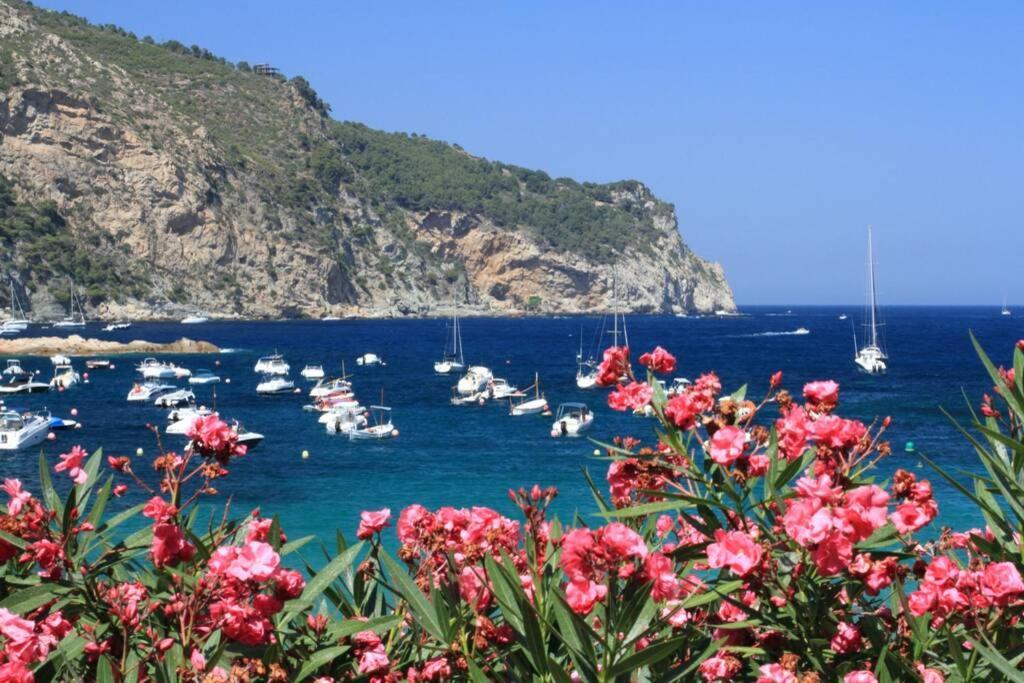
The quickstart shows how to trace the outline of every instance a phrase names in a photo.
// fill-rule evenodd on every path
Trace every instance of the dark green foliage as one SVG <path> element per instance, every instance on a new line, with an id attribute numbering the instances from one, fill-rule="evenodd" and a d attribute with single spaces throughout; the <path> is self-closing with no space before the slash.
<path id="1" fill-rule="evenodd" d="M 310 107 L 326 115 L 330 110 L 330 106 L 321 99 L 316 92 L 305 78 L 301 76 L 295 76 L 288 82 Z"/>
<path id="2" fill-rule="evenodd" d="M 66 222 L 51 202 L 35 205 L 17 201 L 11 182 L 0 175 L 0 269 L 17 273 L 20 280 L 48 284 L 58 300 L 63 301 L 67 296 L 65 285 L 58 281 L 62 278 L 71 278 L 87 301 L 94 302 L 126 296 L 143 297 L 147 292 L 147 283 L 123 265 L 127 259 L 119 258 L 107 251 L 97 235 L 84 239 L 71 233 Z"/>

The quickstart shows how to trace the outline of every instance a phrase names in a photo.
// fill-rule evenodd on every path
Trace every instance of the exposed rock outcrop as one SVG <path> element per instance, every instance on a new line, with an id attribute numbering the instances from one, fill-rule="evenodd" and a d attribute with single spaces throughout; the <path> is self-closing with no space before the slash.
<path id="1" fill-rule="evenodd" d="M 149 354 L 202 354 L 219 353 L 219 348 L 210 342 L 182 338 L 174 342 L 162 343 L 136 340 L 126 343 L 71 335 L 67 337 L 47 337 L 0 339 L 0 356 L 6 357 L 21 356 L 46 356 L 61 354 L 72 356 L 99 355 Z"/>

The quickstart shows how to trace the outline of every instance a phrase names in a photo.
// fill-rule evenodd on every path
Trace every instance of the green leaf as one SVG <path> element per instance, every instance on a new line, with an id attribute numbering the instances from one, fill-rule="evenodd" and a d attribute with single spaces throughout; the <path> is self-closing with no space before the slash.
<path id="1" fill-rule="evenodd" d="M 381 551 L 380 556 L 398 593 L 407 603 L 420 624 L 430 635 L 446 646 L 451 642 L 444 627 L 436 621 L 436 613 L 429 601 L 403 568 L 385 551 Z"/>
<path id="2" fill-rule="evenodd" d="M 689 638 L 688 636 L 679 636 L 652 644 L 640 651 L 631 654 L 614 663 L 608 670 L 608 676 L 612 678 L 635 671 L 643 667 L 649 666 L 676 654 L 682 649 Z"/>
<path id="3" fill-rule="evenodd" d="M 313 605 L 315 600 L 332 584 L 342 572 L 349 568 L 362 549 L 364 543 L 360 542 L 344 551 L 313 576 L 307 583 L 300 597 L 290 602 L 282 623 L 287 623 L 300 611 Z"/>
<path id="4" fill-rule="evenodd" d="M 317 651 L 308 657 L 293 680 L 297 682 L 305 680 L 313 674 L 321 667 L 339 657 L 349 650 L 349 646 L 334 646 Z"/>
<path id="5" fill-rule="evenodd" d="M 112 662 L 107 655 L 101 655 L 97 662 L 97 668 L 96 683 L 115 683 L 115 679 Z"/>
<path id="6" fill-rule="evenodd" d="M 986 645 L 971 637 L 967 637 L 967 639 L 986 661 L 1001 672 L 1009 681 L 1013 681 L 1019 683 L 1024 683 L 1024 673 L 1019 670 L 1015 664 L 1008 660 L 998 651 Z"/>
<path id="7" fill-rule="evenodd" d="M 67 593 L 67 589 L 53 583 L 47 583 L 33 585 L 13 592 L 0 602 L 0 608 L 4 608 L 19 615 L 23 615 Z"/>

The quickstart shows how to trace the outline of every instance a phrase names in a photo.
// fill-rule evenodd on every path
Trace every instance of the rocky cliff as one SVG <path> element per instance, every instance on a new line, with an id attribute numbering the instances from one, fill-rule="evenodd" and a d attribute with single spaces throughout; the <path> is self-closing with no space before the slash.
<path id="1" fill-rule="evenodd" d="M 59 225 L 42 245 L 38 229 L 5 228 L 9 247 L 0 254 L 0 270 L 10 273 L 39 316 L 58 313 L 71 278 L 84 293 L 92 316 L 143 318 L 196 312 L 238 317 L 428 314 L 455 298 L 479 312 L 581 312 L 607 309 L 613 276 L 629 309 L 655 312 L 733 310 L 732 295 L 720 266 L 700 259 L 681 240 L 674 210 L 636 180 L 604 185 L 577 182 L 474 157 L 460 148 L 414 135 L 388 134 L 330 118 L 327 107 L 303 79 L 256 74 L 246 64 L 230 65 L 200 48 L 140 39 L 115 27 L 96 27 L 70 15 L 47 12 L 13 0 L 0 0 L 0 174 L 12 183 L 17 201 L 53 215 Z"/>

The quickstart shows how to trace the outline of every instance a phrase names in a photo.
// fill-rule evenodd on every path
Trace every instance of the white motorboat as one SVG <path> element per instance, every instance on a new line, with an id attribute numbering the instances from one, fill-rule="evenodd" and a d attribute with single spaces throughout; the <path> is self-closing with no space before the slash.
<path id="1" fill-rule="evenodd" d="M 515 404 L 510 403 L 510 414 L 513 416 L 521 416 L 539 414 L 549 411 L 549 405 L 547 399 L 543 396 L 539 390 L 539 376 L 535 374 L 535 382 L 533 388 L 535 396 L 531 399 L 527 399 Z"/>
<path id="2" fill-rule="evenodd" d="M 322 398 L 335 393 L 349 391 L 351 390 L 351 383 L 343 378 L 320 379 L 310 390 L 308 395 L 312 398 Z"/>
<path id="3" fill-rule="evenodd" d="M 214 414 L 212 410 L 204 407 L 187 406 L 169 411 L 168 418 L 169 423 L 165 430 L 167 434 L 185 435 L 189 430 L 196 419 L 200 417 L 205 417 Z"/>
<path id="4" fill-rule="evenodd" d="M 340 433 L 347 434 L 359 429 L 365 428 L 368 424 L 368 420 L 365 413 L 362 409 L 357 410 L 346 409 L 342 410 L 332 410 L 321 416 L 319 422 L 325 425 L 325 428 L 328 433 Z"/>
<path id="5" fill-rule="evenodd" d="M 386 406 L 370 406 L 370 413 L 373 419 L 373 423 L 353 430 L 348 433 L 349 439 L 354 441 L 359 440 L 375 440 L 390 439 L 399 435 L 392 422 L 391 408 Z"/>
<path id="6" fill-rule="evenodd" d="M 264 435 L 256 432 L 247 431 L 236 422 L 235 425 L 237 436 L 236 443 L 241 446 L 245 446 L 250 451 L 260 444 L 264 438 Z"/>
<path id="7" fill-rule="evenodd" d="M 510 385 L 505 378 L 492 378 L 487 387 L 487 394 L 490 399 L 497 400 L 509 399 L 513 397 L 521 395 L 517 387 Z"/>
<path id="8" fill-rule="evenodd" d="M 108 370 L 112 368 L 112 364 L 110 360 L 106 359 L 90 359 L 85 362 L 85 368 L 92 370 Z"/>
<path id="9" fill-rule="evenodd" d="M 300 373 L 303 378 L 309 380 L 319 380 L 325 378 L 325 373 L 322 365 L 316 364 L 307 364 Z"/>
<path id="10" fill-rule="evenodd" d="M 321 321 L 330 322 L 340 321 L 341 317 L 337 316 L 329 315 L 321 318 Z"/>
<path id="11" fill-rule="evenodd" d="M 191 376 L 191 371 L 187 369 L 170 362 L 160 362 L 153 358 L 147 358 L 136 368 L 145 379 L 181 379 Z"/>
<path id="12" fill-rule="evenodd" d="M 840 314 L 838 317 L 839 320 L 847 320 L 848 317 L 847 314 Z"/>
<path id="13" fill-rule="evenodd" d="M 555 437 L 564 436 L 577 436 L 589 429 L 595 419 L 593 413 L 584 403 L 564 403 L 559 405 L 557 415 L 552 427 L 551 435 Z"/>
<path id="14" fill-rule="evenodd" d="M 150 402 L 160 395 L 178 390 L 178 388 L 174 386 L 151 381 L 142 383 L 136 382 L 125 399 L 130 402 Z"/>
<path id="15" fill-rule="evenodd" d="M 453 405 L 459 406 L 468 405 L 477 405 L 481 406 L 485 405 L 488 395 L 486 391 L 487 390 L 476 393 L 464 395 L 460 394 L 455 390 L 449 402 Z"/>
<path id="16" fill-rule="evenodd" d="M 883 349 L 879 332 L 878 311 L 876 294 L 872 236 L 870 225 L 868 231 L 868 267 L 869 292 L 868 303 L 868 321 L 866 325 L 868 332 L 867 345 L 857 350 L 854 360 L 855 364 L 864 372 L 871 374 L 882 374 L 887 372 L 887 365 L 888 357 Z M 854 334 L 854 345 L 857 349 L 856 333 Z"/>
<path id="17" fill-rule="evenodd" d="M 466 396 L 483 392 L 493 377 L 491 370 L 483 366 L 470 366 L 466 374 L 458 380 L 457 389 L 459 394 Z"/>
<path id="18" fill-rule="evenodd" d="M 131 322 L 113 322 L 105 326 L 102 330 L 108 332 L 112 331 L 116 331 L 131 328 Z"/>
<path id="19" fill-rule="evenodd" d="M 194 404 L 195 400 L 195 396 L 192 391 L 185 389 L 178 389 L 178 390 L 160 395 L 154 401 L 154 405 L 167 408 L 180 407 Z"/>
<path id="20" fill-rule="evenodd" d="M 461 371 L 465 368 L 462 343 L 461 328 L 457 311 L 457 304 L 453 303 L 453 312 L 450 327 L 451 334 L 450 339 L 446 338 L 445 348 L 441 360 L 434 363 L 434 370 L 436 374 L 449 374 L 454 371 Z"/>
<path id="21" fill-rule="evenodd" d="M 666 395 L 669 397 L 677 396 L 685 392 L 692 384 L 690 379 L 683 377 L 676 377 L 666 391 Z"/>
<path id="22" fill-rule="evenodd" d="M 5 367 L 1 374 L 4 376 L 18 376 L 30 374 L 29 372 L 23 369 L 18 359 L 8 359 Z"/>
<path id="23" fill-rule="evenodd" d="M 0 413 L 0 450 L 17 450 L 34 446 L 45 440 L 50 428 L 50 415 L 47 411 L 20 413 L 10 410 Z"/>
<path id="24" fill-rule="evenodd" d="M 291 368 L 282 355 L 275 352 L 273 355 L 259 358 L 254 368 L 254 372 L 268 375 L 287 375 Z"/>
<path id="25" fill-rule="evenodd" d="M 80 374 L 69 364 L 56 366 L 54 370 L 54 375 L 50 382 L 51 389 L 67 389 L 81 382 Z"/>
<path id="26" fill-rule="evenodd" d="M 83 307 L 79 298 L 77 297 L 73 281 L 70 282 L 69 315 L 61 320 L 53 323 L 52 326 L 56 328 L 75 328 L 84 327 L 86 324 Z"/>
<path id="27" fill-rule="evenodd" d="M 810 329 L 803 327 L 799 327 L 791 333 L 794 335 L 805 335 L 810 334 Z"/>
<path id="28" fill-rule="evenodd" d="M 201 369 L 194 372 L 188 381 L 190 385 L 205 385 L 216 384 L 221 381 L 220 377 L 214 374 L 209 370 Z"/>
<path id="29" fill-rule="evenodd" d="M 9 321 L 5 321 L 0 324 L 0 335 L 9 336 L 17 335 L 27 329 Z"/>
<path id="30" fill-rule="evenodd" d="M 49 391 L 50 385 L 44 382 L 36 381 L 32 374 L 27 372 L 24 374 L 10 375 L 0 385 L 0 394 L 41 393 Z"/>
<path id="31" fill-rule="evenodd" d="M 313 407 L 313 411 L 326 412 L 336 409 L 353 409 L 360 408 L 359 404 L 353 393 L 349 392 L 336 392 L 320 398 L 316 399 Z"/>
<path id="32" fill-rule="evenodd" d="M 194 316 L 189 316 L 181 320 L 181 324 L 199 324 L 208 322 L 210 318 L 200 315 L 192 315 Z"/>
<path id="33" fill-rule="evenodd" d="M 262 395 L 273 395 L 291 393 L 295 390 L 295 383 L 286 376 L 274 374 L 275 375 L 267 374 L 261 382 L 257 386 L 256 393 Z"/>
<path id="34" fill-rule="evenodd" d="M 356 359 L 357 366 L 382 366 L 386 364 L 384 362 L 376 353 L 366 353 Z"/>
<path id="35" fill-rule="evenodd" d="M 71 364 L 71 360 L 68 356 L 61 354 L 57 354 L 50 357 L 51 362 L 53 366 L 62 365 L 66 365 Z"/>

